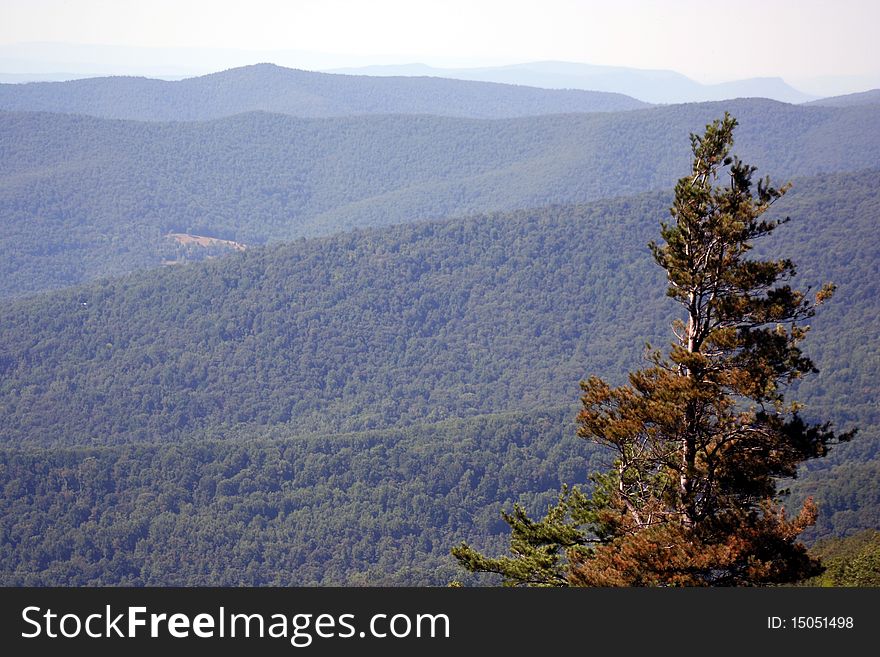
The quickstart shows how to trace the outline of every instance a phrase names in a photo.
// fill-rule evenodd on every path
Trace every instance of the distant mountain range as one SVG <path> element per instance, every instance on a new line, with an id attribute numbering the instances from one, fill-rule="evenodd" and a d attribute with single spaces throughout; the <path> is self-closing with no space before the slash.
<path id="1" fill-rule="evenodd" d="M 172 81 L 133 77 L 108 77 L 66 81 L 0 85 L 0 110 L 80 113 L 107 118 L 172 121 L 213 119 L 249 111 L 266 111 L 305 117 L 347 116 L 369 114 L 425 114 L 477 118 L 501 118 L 564 113 L 631 110 L 646 107 L 645 103 L 621 94 L 596 91 L 543 89 L 493 83 L 434 78 L 350 76 L 289 69 L 270 64 L 260 64 L 182 80 Z"/>
<path id="2" fill-rule="evenodd" d="M 621 93 L 649 103 L 676 103 L 723 100 L 732 98 L 759 97 L 791 103 L 805 102 L 817 98 L 794 88 L 778 77 L 753 78 L 716 84 L 702 84 L 674 71 L 643 69 L 548 61 L 486 68 L 435 68 L 422 64 L 396 65 L 338 69 L 332 72 L 363 75 L 386 76 L 426 76 L 467 80 L 487 81 L 552 89 L 579 89 Z"/>
<path id="3" fill-rule="evenodd" d="M 0 82 L 56 81 L 109 76 L 138 76 L 176 80 L 263 62 L 310 71 L 340 71 L 362 74 L 369 65 L 384 75 L 448 76 L 451 71 L 456 78 L 504 82 L 549 88 L 582 88 L 621 92 L 649 102 L 685 102 L 761 96 L 788 102 L 798 102 L 856 92 L 880 87 L 880 75 L 841 73 L 800 78 L 779 84 L 778 78 L 763 78 L 703 85 L 677 72 L 565 62 L 534 62 L 503 66 L 499 63 L 467 63 L 463 60 L 433 60 L 430 66 L 416 64 L 400 67 L 374 66 L 386 62 L 357 56 L 298 50 L 244 50 L 229 48 L 189 48 L 121 46 L 41 42 L 0 44 Z M 581 86 L 591 76 L 595 85 L 617 81 L 625 82 L 621 86 Z"/>
<path id="4" fill-rule="evenodd" d="M 398 113 L 430 114 L 479 118 L 506 118 L 558 113 L 632 110 L 654 104 L 716 101 L 740 98 L 764 98 L 795 104 L 810 102 L 831 106 L 875 103 L 878 90 L 821 99 L 797 90 L 778 77 L 752 78 L 707 86 L 674 71 L 588 65 L 562 62 L 540 62 L 518 65 L 481 68 L 436 68 L 420 64 L 334 69 L 323 73 L 282 67 L 272 64 L 254 64 L 201 76 L 176 79 L 125 76 L 89 77 L 83 74 L 0 74 L 0 109 L 83 113 L 101 117 L 146 120 L 204 120 L 257 110 L 311 117 Z"/>

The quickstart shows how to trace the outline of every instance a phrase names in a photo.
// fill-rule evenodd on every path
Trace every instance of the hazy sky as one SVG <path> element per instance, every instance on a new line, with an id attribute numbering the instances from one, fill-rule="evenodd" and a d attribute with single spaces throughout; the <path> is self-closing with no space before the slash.
<path id="1" fill-rule="evenodd" d="M 328 65 L 423 62 L 438 65 L 470 65 L 511 63 L 549 59 L 650 68 L 670 68 L 705 82 L 763 75 L 781 75 L 790 81 L 820 76 L 880 74 L 880 0 L 609 0 L 602 2 L 587 0 L 428 0 L 0 0 L 0 45 L 28 42 L 57 42 L 156 47 L 231 48 L 249 50 L 298 50 L 347 55 L 346 59 L 328 59 Z"/>

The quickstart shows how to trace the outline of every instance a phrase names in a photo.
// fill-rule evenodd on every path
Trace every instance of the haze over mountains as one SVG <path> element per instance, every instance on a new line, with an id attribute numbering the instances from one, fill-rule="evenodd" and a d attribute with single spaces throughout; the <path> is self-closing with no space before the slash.
<path id="1" fill-rule="evenodd" d="M 617 92 L 652 103 L 674 103 L 719 100 L 740 97 L 763 97 L 795 103 L 880 87 L 878 76 L 826 75 L 813 79 L 783 80 L 778 77 L 735 79 L 714 84 L 698 82 L 676 71 L 557 61 L 532 61 L 489 65 L 449 63 L 433 60 L 429 64 L 388 64 L 379 59 L 366 60 L 343 55 L 291 50 L 243 50 L 228 48 L 159 48 L 61 43 L 0 44 L 0 82 L 54 81 L 109 76 L 140 76 L 176 80 L 221 70 L 246 66 L 259 62 L 273 62 L 281 66 L 312 71 L 344 72 L 361 75 L 428 76 L 507 83 L 555 89 L 564 88 Z"/>
<path id="2" fill-rule="evenodd" d="M 379 78 L 311 73 L 262 64 L 173 83 L 134 77 L 0 86 L 0 299 L 0 483 L 0 584 L 444 584 L 458 575 L 448 549 L 464 537 L 481 549 L 500 550 L 507 529 L 497 513 L 518 501 L 533 511 L 544 509 L 562 483 L 585 483 L 602 458 L 572 434 L 579 379 L 592 372 L 616 381 L 643 362 L 644 343 L 667 344 L 671 311 L 661 272 L 645 246 L 667 217 L 672 186 L 689 168 L 688 135 L 729 110 L 739 120 L 734 152 L 779 182 L 794 179 L 794 188 L 771 212 L 793 217 L 763 248 L 799 264 L 798 285 L 835 281 L 839 292 L 816 316 L 806 347 L 822 371 L 795 390 L 810 416 L 861 427 L 863 434 L 795 482 L 795 496 L 814 493 L 823 509 L 813 536 L 842 535 L 880 523 L 878 379 L 880 368 L 877 222 L 880 215 L 880 108 L 871 93 L 802 105 L 751 99 L 650 107 L 627 96 L 431 78 Z"/>
<path id="3" fill-rule="evenodd" d="M 548 61 L 482 68 L 436 68 L 422 64 L 375 66 L 339 69 L 334 72 L 365 75 L 388 76 L 422 76 L 485 81 L 553 89 L 584 89 L 620 93 L 651 103 L 675 103 L 713 101 L 736 98 L 760 97 L 791 103 L 801 103 L 817 98 L 794 88 L 780 78 L 754 78 L 714 84 L 702 84 L 674 71 L 643 69 Z"/>
<path id="4" fill-rule="evenodd" d="M 620 94 L 573 90 L 549 90 L 491 83 L 429 78 L 388 78 L 336 75 L 283 68 L 270 64 L 259 64 L 204 76 L 175 81 L 124 77 L 95 78 L 62 82 L 47 82 L 0 86 L 0 109 L 83 113 L 101 117 L 146 120 L 204 120 L 257 110 L 307 117 L 345 116 L 367 114 L 431 114 L 477 118 L 501 118 L 573 112 L 615 111 L 646 107 L 644 103 Z"/>
<path id="5" fill-rule="evenodd" d="M 808 102 L 835 105 L 837 96 L 824 98 L 801 92 L 777 77 L 754 78 L 704 85 L 674 71 L 591 65 L 565 62 L 534 62 L 514 65 L 477 68 L 439 68 L 421 64 L 368 66 L 333 69 L 320 73 L 268 64 L 249 65 L 201 76 L 99 76 L 80 73 L 0 73 L 0 109 L 79 112 L 110 118 L 157 120 L 193 120 L 215 118 L 243 111 L 262 110 L 305 116 L 337 116 L 368 113 L 424 113 L 481 118 L 496 118 L 570 112 L 616 111 L 656 104 L 717 101 L 741 98 L 765 98 L 793 104 Z M 872 102 L 874 91 L 843 95 L 843 103 Z M 329 73 L 343 79 L 327 79 Z M 490 84 L 458 84 L 454 81 Z"/>

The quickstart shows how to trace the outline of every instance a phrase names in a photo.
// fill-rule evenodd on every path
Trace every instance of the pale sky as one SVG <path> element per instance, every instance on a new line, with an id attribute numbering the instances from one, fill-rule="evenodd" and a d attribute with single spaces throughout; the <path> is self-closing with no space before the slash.
<path id="1" fill-rule="evenodd" d="M 552 60 L 675 70 L 700 81 L 713 82 L 755 76 L 782 76 L 788 81 L 832 75 L 880 75 L 880 0 L 608 0 L 602 3 L 590 0 L 445 0 L 441 1 L 391 0 L 0 0 L 0 42 L 5 60 L 17 54 L 13 44 L 47 42 L 169 48 L 218 48 L 254 51 L 294 50 L 343 56 L 327 59 L 328 66 L 370 63 L 420 63 L 469 66 Z"/>

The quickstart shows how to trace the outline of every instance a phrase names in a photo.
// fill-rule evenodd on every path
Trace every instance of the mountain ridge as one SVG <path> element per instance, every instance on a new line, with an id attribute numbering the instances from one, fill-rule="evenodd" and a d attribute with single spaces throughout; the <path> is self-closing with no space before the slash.
<path id="1" fill-rule="evenodd" d="M 383 78 L 333 74 L 286 68 L 262 63 L 174 81 L 134 76 L 116 76 L 56 82 L 37 82 L 21 84 L 0 84 L 0 109 L 8 111 L 45 111 L 86 114 L 106 118 L 165 121 L 191 121 L 215 119 L 250 111 L 260 110 L 306 117 L 343 116 L 365 114 L 429 114 L 477 118 L 504 118 L 573 112 L 620 111 L 646 107 L 645 103 L 620 94 L 574 90 L 550 90 L 485 82 L 453 80 L 434 78 Z"/>
<path id="2" fill-rule="evenodd" d="M 813 101 L 808 104 L 817 106 L 838 107 L 849 107 L 863 105 L 880 104 L 880 89 L 873 89 L 867 91 L 824 98 Z"/>

